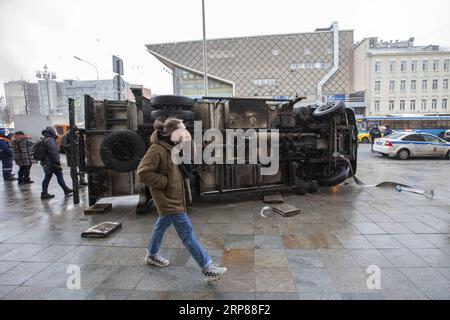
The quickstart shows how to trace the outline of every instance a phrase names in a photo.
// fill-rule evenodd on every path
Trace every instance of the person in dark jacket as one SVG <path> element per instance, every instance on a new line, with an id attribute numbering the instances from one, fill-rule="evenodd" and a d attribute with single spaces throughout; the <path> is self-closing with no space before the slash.
<path id="1" fill-rule="evenodd" d="M 41 161 L 45 175 L 44 179 L 42 183 L 42 188 L 41 199 L 49 199 L 55 196 L 48 193 L 48 187 L 51 179 L 54 173 L 57 178 L 58 183 L 63 190 L 66 196 L 70 196 L 73 192 L 65 183 L 64 179 L 61 165 L 60 161 L 60 157 L 57 146 L 56 142 L 57 136 L 55 131 L 52 127 L 48 127 L 42 131 L 43 139 L 44 145 L 45 143 L 46 156 L 45 160 Z"/>
<path id="2" fill-rule="evenodd" d="M 190 219 L 187 214 L 188 182 L 180 167 L 172 161 L 171 153 L 173 148 L 180 142 L 174 133 L 177 129 L 187 132 L 181 120 L 169 117 L 165 122 L 155 121 L 155 130 L 151 136 L 151 145 L 141 162 L 137 170 L 140 181 L 149 187 L 158 212 L 159 217 L 154 226 L 152 235 L 148 245 L 145 261 L 149 266 L 166 267 L 171 263 L 160 255 L 159 250 L 165 232 L 169 226 L 173 224 L 180 238 L 202 270 L 203 275 L 207 281 L 215 281 L 222 277 L 227 269 L 214 264 L 208 254 L 195 237 Z"/>
<path id="3" fill-rule="evenodd" d="M 384 133 L 384 137 L 385 137 L 392 134 L 393 132 L 389 125 L 386 125 L 385 128 Z"/>
<path id="4" fill-rule="evenodd" d="M 6 134 L 6 132 L 4 129 L 0 129 L 0 158 L 2 162 L 2 169 L 3 177 L 4 181 L 12 181 L 17 180 L 12 173 L 14 155 L 11 146 L 11 141 Z"/>
<path id="5" fill-rule="evenodd" d="M 373 149 L 373 147 L 375 139 L 380 138 L 381 138 L 381 132 L 378 126 L 375 125 L 371 131 L 370 130 L 371 146 L 371 151 L 374 152 Z"/>
<path id="6" fill-rule="evenodd" d="M 12 139 L 12 146 L 16 165 L 19 166 L 18 177 L 18 184 L 29 184 L 34 183 L 30 178 L 30 173 L 31 167 L 33 163 L 31 153 L 33 143 L 28 135 L 27 135 L 22 131 L 17 131 Z"/>

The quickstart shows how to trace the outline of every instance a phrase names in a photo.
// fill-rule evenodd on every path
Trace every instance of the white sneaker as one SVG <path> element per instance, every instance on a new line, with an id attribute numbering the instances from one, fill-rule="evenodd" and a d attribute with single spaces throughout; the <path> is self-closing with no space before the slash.
<path id="1" fill-rule="evenodd" d="M 208 282 L 213 282 L 218 280 L 226 273 L 227 269 L 226 267 L 221 267 L 214 264 L 210 264 L 210 265 L 202 270 L 203 275 L 205 276 L 205 280 Z"/>
<path id="2" fill-rule="evenodd" d="M 169 266 L 170 262 L 166 259 L 161 256 L 162 255 L 157 254 L 154 256 L 149 256 L 147 255 L 145 259 L 145 263 L 148 265 L 151 265 L 163 268 Z"/>

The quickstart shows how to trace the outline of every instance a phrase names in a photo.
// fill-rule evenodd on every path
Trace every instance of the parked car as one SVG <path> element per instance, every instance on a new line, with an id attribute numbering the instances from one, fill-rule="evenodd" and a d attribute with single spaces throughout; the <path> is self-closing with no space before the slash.
<path id="1" fill-rule="evenodd" d="M 405 160 L 411 157 L 445 157 L 446 159 L 450 159 L 450 143 L 434 135 L 417 132 L 403 132 L 401 133 L 395 133 L 384 138 L 375 139 L 374 147 L 374 151 L 386 157 L 391 156 L 403 160 Z"/>

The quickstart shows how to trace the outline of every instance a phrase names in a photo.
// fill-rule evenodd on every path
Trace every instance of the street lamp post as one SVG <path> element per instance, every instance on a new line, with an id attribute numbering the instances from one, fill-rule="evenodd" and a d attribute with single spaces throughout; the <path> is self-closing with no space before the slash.
<path id="1" fill-rule="evenodd" d="M 204 95 L 207 96 L 208 94 L 208 81 L 207 72 L 208 74 L 207 67 L 207 55 L 206 36 L 205 16 L 205 9 L 204 0 L 202 0 L 202 8 L 203 28 L 203 59 L 204 79 Z"/>
<path id="2" fill-rule="evenodd" d="M 80 58 L 76 56 L 73 57 L 78 60 L 86 63 L 90 65 L 95 68 L 96 71 L 97 81 L 99 81 L 99 77 L 98 70 L 97 66 L 92 63 L 91 63 Z"/>
<path id="3" fill-rule="evenodd" d="M 49 80 L 55 80 L 56 78 L 56 73 L 54 72 L 50 72 L 49 73 L 48 68 L 45 64 L 44 66 L 44 70 L 42 71 L 37 71 L 36 73 L 36 77 L 40 79 L 44 79 L 46 81 L 46 85 L 48 101 L 48 107 L 49 117 L 52 113 L 52 110 L 50 94 L 49 85 Z"/>

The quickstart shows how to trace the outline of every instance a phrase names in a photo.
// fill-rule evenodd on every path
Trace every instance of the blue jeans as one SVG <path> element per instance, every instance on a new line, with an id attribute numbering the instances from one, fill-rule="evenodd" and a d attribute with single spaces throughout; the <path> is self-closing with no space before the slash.
<path id="1" fill-rule="evenodd" d="M 62 170 L 56 167 L 54 167 L 51 172 L 45 172 L 45 176 L 43 181 L 42 184 L 42 193 L 47 193 L 48 191 L 48 187 L 54 173 L 57 178 L 58 183 L 60 186 L 64 191 L 65 192 L 69 189 L 66 185 L 64 179 Z"/>
<path id="2" fill-rule="evenodd" d="M 163 216 L 159 216 L 154 226 L 152 235 L 148 245 L 148 256 L 155 256 L 159 251 L 164 234 L 168 227 L 173 223 L 178 235 L 195 260 L 202 269 L 210 265 L 212 262 L 208 254 L 197 240 L 193 232 L 193 228 L 187 213 L 182 213 L 178 214 L 172 214 Z"/>
<path id="3" fill-rule="evenodd" d="M 3 178 L 5 179 L 9 178 L 13 176 L 12 172 L 13 166 L 13 158 L 5 158 L 1 160 L 2 162 L 2 166 Z"/>

